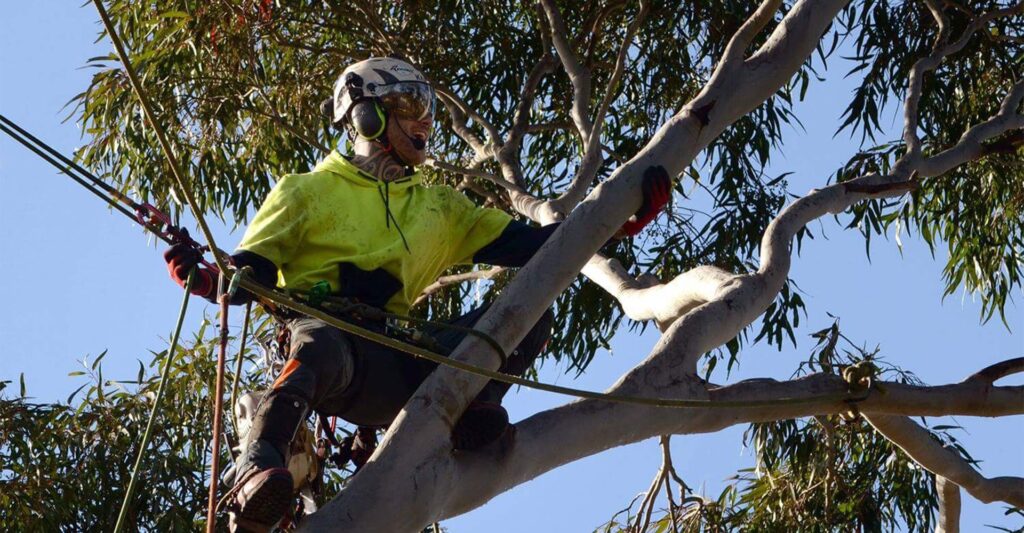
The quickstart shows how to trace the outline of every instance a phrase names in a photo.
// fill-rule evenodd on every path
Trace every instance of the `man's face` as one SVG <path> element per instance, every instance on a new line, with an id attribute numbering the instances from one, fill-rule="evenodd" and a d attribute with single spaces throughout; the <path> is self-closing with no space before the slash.
<path id="1" fill-rule="evenodd" d="M 420 119 L 409 119 L 394 117 L 388 121 L 387 132 L 388 140 L 394 148 L 397 155 L 404 161 L 413 166 L 417 166 L 426 162 L 426 145 L 429 140 L 432 128 L 433 116 L 428 114 Z M 416 147 L 416 140 L 422 141 L 422 150 Z"/>

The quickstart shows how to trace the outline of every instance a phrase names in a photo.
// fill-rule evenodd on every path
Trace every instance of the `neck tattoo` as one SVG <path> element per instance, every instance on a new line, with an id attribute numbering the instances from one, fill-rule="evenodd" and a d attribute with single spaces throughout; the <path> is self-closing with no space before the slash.
<path id="1" fill-rule="evenodd" d="M 373 151 L 369 154 L 357 154 L 352 157 L 352 163 L 365 172 L 374 176 L 382 181 L 389 182 L 395 181 L 405 176 L 405 167 L 398 162 L 389 152 L 386 152 L 378 147 L 374 147 Z"/>

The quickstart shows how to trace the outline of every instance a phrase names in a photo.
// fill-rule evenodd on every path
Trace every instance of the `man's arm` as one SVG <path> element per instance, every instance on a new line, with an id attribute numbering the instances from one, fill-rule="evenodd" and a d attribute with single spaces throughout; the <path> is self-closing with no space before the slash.
<path id="1" fill-rule="evenodd" d="M 188 244 L 175 244 L 164 254 L 170 276 L 178 285 L 184 287 L 189 272 L 194 268 L 198 269 L 191 293 L 216 304 L 218 270 L 200 266 L 201 254 Z M 276 287 L 278 268 L 272 261 L 258 254 L 243 250 L 231 256 L 230 263 L 238 269 L 248 266 L 252 269 L 251 279 L 259 284 L 271 289 Z M 244 289 L 238 291 L 230 300 L 231 305 L 243 304 L 253 300 L 254 296 Z"/>
<path id="2" fill-rule="evenodd" d="M 518 221 L 512 220 L 495 240 L 481 248 L 473 257 L 473 262 L 509 267 L 523 267 L 557 228 L 561 223 L 555 223 L 538 228 Z"/>
<path id="3" fill-rule="evenodd" d="M 243 250 L 231 256 L 232 265 L 240 269 L 247 266 L 252 268 L 251 280 L 269 289 L 273 289 L 277 286 L 278 272 L 278 267 L 270 260 L 258 254 L 245 250 Z M 254 300 L 256 296 L 243 289 L 239 289 L 229 302 L 233 305 L 243 304 Z"/>
<path id="4" fill-rule="evenodd" d="M 483 247 L 473 255 L 473 262 L 510 267 L 520 267 L 525 265 L 561 224 L 555 223 L 538 228 L 513 220 L 497 238 Z M 636 213 L 605 246 L 616 242 L 623 237 L 636 235 L 659 214 L 671 197 L 672 181 L 662 166 L 650 166 L 645 172 L 642 184 L 643 202 L 641 208 Z"/>

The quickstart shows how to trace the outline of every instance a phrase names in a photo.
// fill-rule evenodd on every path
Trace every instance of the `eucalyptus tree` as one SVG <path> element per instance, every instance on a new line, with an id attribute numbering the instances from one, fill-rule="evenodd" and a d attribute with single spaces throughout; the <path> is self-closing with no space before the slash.
<path id="1" fill-rule="evenodd" d="M 453 422 L 484 383 L 478 377 L 442 368 L 424 383 L 389 430 L 370 463 L 304 525 L 313 530 L 410 531 L 483 505 L 497 494 L 569 462 L 642 439 L 709 432 L 744 423 L 758 451 L 758 470 L 741 475 L 729 493 L 716 500 L 689 496 L 652 518 L 653 496 L 644 499 L 636 516 L 607 526 L 682 530 L 830 528 L 957 530 L 961 488 L 982 501 L 1024 506 L 1024 479 L 982 477 L 958 444 L 908 418 L 947 415 L 1005 416 L 1024 413 L 1024 388 L 993 383 L 1024 368 L 1024 359 L 1003 361 L 952 385 L 929 386 L 863 352 L 840 349 L 842 336 L 836 327 L 820 331 L 816 354 L 796 379 L 713 383 L 715 362 L 731 367 L 753 341 L 786 348 L 805 305 L 788 277 L 795 244 L 808 235 L 807 224 L 832 213 L 869 239 L 899 225 L 948 250 L 944 281 L 948 292 L 965 288 L 984 301 L 984 320 L 1000 315 L 1021 284 L 1024 244 L 1024 78 L 1024 4 L 993 0 L 963 2 L 856 0 L 520 2 L 200 2 L 160 0 L 146 3 L 117 2 L 109 7 L 160 115 L 173 133 L 204 211 L 242 223 L 281 174 L 305 171 L 339 139 L 317 112 L 334 76 L 350 62 L 373 55 L 401 54 L 429 75 L 442 104 L 427 174 L 430 181 L 457 186 L 479 202 L 540 223 L 563 221 L 547 245 L 520 271 L 457 270 L 437 281 L 417 309 L 424 316 L 449 316 L 469 297 L 468 280 L 490 279 L 484 298 L 494 303 L 477 326 L 508 349 L 553 302 L 558 320 L 547 355 L 581 373 L 615 333 L 638 324 L 654 324 L 663 336 L 650 354 L 605 392 L 613 395 L 707 401 L 679 410 L 590 399 L 573 401 L 519 421 L 513 445 L 453 455 L 447 437 Z M 92 138 L 79 156 L 125 190 L 178 212 L 164 160 L 121 68 L 111 55 L 91 61 L 99 69 L 73 111 Z M 769 158 L 786 149 L 784 134 L 807 87 L 836 74 L 826 67 L 838 50 L 850 50 L 859 86 L 847 106 L 839 133 L 860 138 L 863 149 L 823 170 L 820 187 L 789 202 L 786 175 L 765 176 Z M 678 178 L 673 213 L 641 238 L 601 248 L 641 203 L 639 185 L 644 169 L 656 163 Z M 500 361 L 490 345 L 470 337 L 452 357 L 495 369 Z M 890 108 L 902 108 L 902 132 L 889 139 L 878 118 Z M 668 456 L 649 493 L 679 482 Z M 694 210 L 685 194 L 696 185 L 706 192 L 707 209 Z M 880 470 L 878 459 L 897 457 Z"/>

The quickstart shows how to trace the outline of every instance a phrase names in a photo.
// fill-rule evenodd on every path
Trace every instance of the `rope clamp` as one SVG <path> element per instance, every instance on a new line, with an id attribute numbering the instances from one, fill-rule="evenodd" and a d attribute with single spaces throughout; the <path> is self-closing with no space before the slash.
<path id="1" fill-rule="evenodd" d="M 232 276 L 226 293 L 229 299 L 234 297 L 238 289 L 243 278 L 252 274 L 252 268 L 249 266 L 244 266 L 240 269 L 236 270 Z"/>

